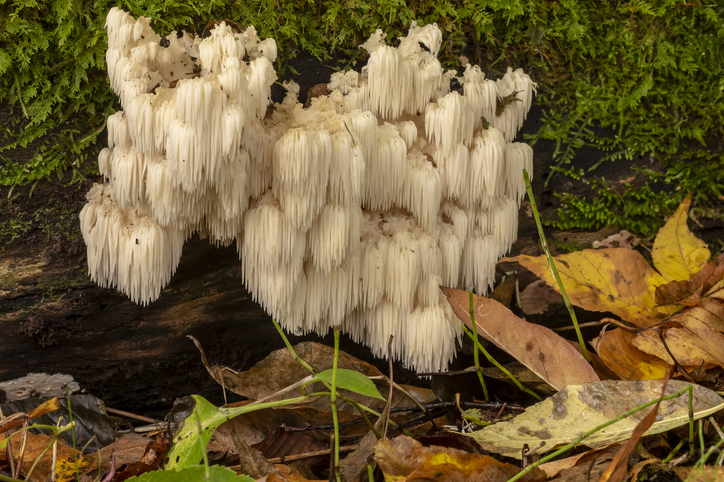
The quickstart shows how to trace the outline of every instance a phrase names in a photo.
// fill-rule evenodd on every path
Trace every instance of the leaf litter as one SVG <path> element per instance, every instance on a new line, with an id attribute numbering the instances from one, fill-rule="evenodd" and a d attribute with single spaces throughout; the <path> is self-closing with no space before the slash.
<path id="1" fill-rule="evenodd" d="M 474 296 L 473 307 L 478 335 L 505 354 L 508 373 L 548 397 L 518 414 L 506 410 L 507 403 L 439 400 L 431 389 L 408 385 L 396 386 L 388 407 L 388 378 L 373 366 L 340 351 L 336 378 L 332 376 L 334 349 L 313 342 L 295 345 L 296 360 L 287 349 L 277 350 L 245 373 L 210 363 L 197 339 L 202 363 L 222 390 L 248 399 L 218 408 L 198 395 L 181 400 L 167 422 L 147 428 L 148 436 L 129 432 L 98 451 L 74 449 L 60 439 L 50 452 L 51 435 L 16 432 L 0 455 L 0 469 L 14 463 L 22 476 L 37 464 L 30 480 L 99 480 L 134 480 L 152 482 L 179 480 L 298 482 L 329 477 L 333 416 L 329 397 L 307 397 L 305 393 L 326 391 L 334 378 L 341 395 L 352 403 L 337 401 L 342 481 L 365 482 L 370 472 L 390 482 L 488 480 L 582 480 L 617 481 L 656 468 L 707 481 L 719 469 L 711 467 L 676 467 L 671 458 L 678 449 L 646 435 L 678 433 L 675 428 L 721 412 L 724 400 L 707 387 L 672 378 L 664 390 L 669 395 L 691 386 L 693 410 L 689 411 L 688 392 L 674 399 L 660 401 L 664 377 L 700 380 L 721 391 L 724 362 L 724 253 L 712 260 L 709 248 L 688 229 L 688 198 L 660 231 L 651 250 L 652 265 L 630 243 L 560 255 L 554 258 L 571 303 L 586 310 L 613 314 L 616 318 L 603 318 L 604 330 L 591 342 L 593 365 L 587 363 L 578 346 L 545 327 L 525 321 L 514 314 L 517 308 L 528 314 L 543 312 L 550 303 L 558 303 L 560 289 L 550 272 L 546 257 L 519 256 L 512 258 L 541 278 L 548 288 L 518 292 L 516 275 L 509 276 L 488 298 Z M 468 292 L 442 287 L 457 317 L 471 328 Z M 574 441 L 594 449 L 537 466 L 539 458 Z M 485 379 L 503 379 L 497 367 L 480 367 Z M 378 437 L 388 409 L 390 413 L 390 438 Z M 631 411 L 631 415 L 588 435 L 589 431 Z M 642 441 L 651 451 L 669 451 L 671 457 L 647 454 Z M 365 418 L 351 403 L 370 408 Z M 30 423 L 25 417 L 15 416 L 22 428 Z M 633 410 L 659 400 L 655 408 Z M 298 360 L 304 360 L 316 373 L 312 375 Z M 683 431 L 672 440 L 686 441 Z M 529 400 L 520 392 L 517 402 Z"/>

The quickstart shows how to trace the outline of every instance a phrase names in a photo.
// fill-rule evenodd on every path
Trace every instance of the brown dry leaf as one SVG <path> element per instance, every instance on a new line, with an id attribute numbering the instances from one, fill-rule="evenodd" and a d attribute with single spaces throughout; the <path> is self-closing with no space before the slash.
<path id="1" fill-rule="evenodd" d="M 520 294 L 520 307 L 523 312 L 528 315 L 544 313 L 551 304 L 563 304 L 564 301 L 561 295 L 550 287 L 542 280 L 537 280 L 525 288 Z"/>
<path id="2" fill-rule="evenodd" d="M 271 432 L 263 441 L 253 447 L 261 452 L 267 459 L 282 459 L 283 463 L 285 458 L 300 454 L 304 454 L 326 450 L 329 448 L 329 436 L 320 437 L 316 431 L 300 432 L 287 432 L 281 427 L 276 430 Z M 304 463 L 311 465 L 320 461 L 321 456 L 316 458 L 312 457 L 304 459 Z"/>
<path id="3" fill-rule="evenodd" d="M 680 479 L 685 482 L 712 482 L 724 480 L 724 467 L 720 466 L 700 466 L 698 467 L 673 467 L 673 470 Z"/>
<path id="4" fill-rule="evenodd" d="M 636 244 L 641 240 L 636 236 L 624 229 L 617 233 L 611 235 L 600 241 L 594 241 L 591 246 L 596 249 L 601 248 L 634 248 Z"/>
<path id="5" fill-rule="evenodd" d="M 80 451 L 76 451 L 61 440 L 57 440 L 57 447 L 56 472 L 58 481 L 71 480 L 76 478 L 74 453 L 82 472 L 92 461 L 89 457 L 84 457 Z M 27 433 L 27 439 L 22 464 L 22 473 L 26 475 L 40 454 L 50 445 L 52 437 L 42 434 Z M 51 476 L 53 466 L 52 447 L 39 461 L 29 480 L 43 482 Z M 19 432 L 12 435 L 9 443 L 12 448 L 12 453 L 16 465 L 20 456 L 23 435 Z M 70 473 L 66 474 L 65 467 L 69 464 L 73 466 L 72 477 Z M 1 434 L 0 442 L 4 440 L 8 434 Z"/>
<path id="6" fill-rule="evenodd" d="M 652 251 L 652 259 L 655 267 L 667 281 L 680 280 L 686 280 L 690 278 L 706 265 L 711 255 L 706 243 L 694 236 L 687 226 L 688 214 L 692 198 L 687 197 L 681 204 L 674 215 L 669 218 L 664 227 L 660 230 L 655 239 Z"/>
<path id="7" fill-rule="evenodd" d="M 591 366 L 567 341 L 546 327 L 526 322 L 518 317 L 498 302 L 473 294 L 475 318 L 479 334 L 515 358 L 556 389 L 561 390 L 567 386 L 595 381 L 599 379 Z M 469 311 L 469 295 L 467 291 L 448 288 L 441 288 L 447 297 L 455 313 L 468 327 L 472 329 Z"/>
<path id="8" fill-rule="evenodd" d="M 658 307 L 654 300 L 655 286 L 665 284 L 667 280 L 657 273 L 636 250 L 620 248 L 610 248 L 595 250 L 585 250 L 561 255 L 554 258 L 560 277 L 572 304 L 591 311 L 611 312 L 639 327 L 647 327 L 680 309 L 675 306 Z M 516 261 L 540 277 L 555 290 L 559 291 L 558 285 L 552 274 L 545 255 L 536 257 L 520 255 L 513 258 L 504 258 L 503 261 Z"/>
<path id="9" fill-rule="evenodd" d="M 313 426 L 322 425 L 330 426 L 333 422 L 332 411 L 326 411 L 303 405 L 291 405 L 284 407 L 275 407 L 251 412 L 241 415 L 223 423 L 215 432 L 210 443 L 210 447 L 217 447 L 222 450 L 233 446 L 231 434 L 233 429 L 242 434 L 249 445 L 255 445 L 260 443 L 277 430 L 283 423 L 286 427 L 295 428 L 302 428 L 309 424 Z M 360 415 L 339 411 L 338 418 L 340 424 L 344 424 L 358 419 Z M 314 436 L 319 436 L 326 439 L 329 434 L 316 431 L 308 431 L 307 433 Z M 358 434 L 354 431 L 342 431 L 348 435 Z M 241 406 L 243 403 L 230 404 L 228 407 Z M 365 429 L 366 425 L 361 423 L 362 429 Z"/>
<path id="10" fill-rule="evenodd" d="M 278 469 L 258 450 L 250 446 L 246 441 L 242 433 L 232 428 L 231 435 L 232 439 L 239 457 L 240 465 L 240 471 L 245 474 L 256 479 L 274 473 L 281 475 Z"/>
<path id="11" fill-rule="evenodd" d="M 491 296 L 491 298 L 509 308 L 511 305 L 511 301 L 516 289 L 516 280 L 517 278 L 515 274 L 507 277 L 503 282 L 496 286 Z"/>
<path id="12" fill-rule="evenodd" d="M 616 449 L 620 444 L 613 444 L 613 445 L 599 449 L 590 450 L 579 454 L 545 463 L 538 467 L 545 472 L 549 479 L 553 479 L 558 474 L 577 466 L 581 466 L 590 465 L 592 460 L 599 464 L 607 463 L 614 458 Z M 590 480 L 595 480 L 595 477 L 592 476 Z M 600 469 L 603 471 L 604 467 Z"/>
<path id="13" fill-rule="evenodd" d="M 310 372 L 293 359 L 286 348 L 274 351 L 248 371 L 238 372 L 217 365 L 209 366 L 200 343 L 190 336 L 201 353 L 202 362 L 214 379 L 228 390 L 253 400 L 258 400 L 276 393 L 309 376 Z M 303 342 L 294 347 L 297 356 L 304 360 L 318 372 L 332 368 L 334 353 L 333 348 L 314 342 Z M 383 375 L 377 368 L 346 353 L 339 351 L 338 368 L 354 370 L 370 377 Z M 365 396 L 345 390 L 339 390 L 342 395 L 374 410 L 379 411 L 384 407 L 385 401 Z M 438 401 L 432 390 L 402 385 L 404 389 L 421 404 Z M 414 402 L 397 390 L 393 393 L 392 408 L 414 406 Z M 331 409 L 329 397 L 320 397 L 304 405 L 326 411 Z M 297 397 L 301 395 L 301 388 L 296 388 L 269 400 Z M 352 405 L 339 402 L 338 408 L 349 413 L 358 413 Z M 324 387 L 320 382 L 306 389 L 311 392 L 324 391 Z M 379 382 L 383 393 L 387 393 L 389 387 L 383 382 Z"/>
<path id="14" fill-rule="evenodd" d="M 100 450 L 100 455 L 101 471 L 106 472 L 110 469 L 112 454 L 115 460 L 115 467 L 119 468 L 125 465 L 129 466 L 140 462 L 146 453 L 148 446 L 153 440 L 139 434 L 131 433 L 118 438 L 116 441 Z M 84 471 L 88 475 L 98 475 L 98 467 L 99 461 L 96 457 L 91 465 Z M 162 460 L 168 449 L 166 449 L 160 459 Z"/>
<path id="15" fill-rule="evenodd" d="M 14 413 L 4 418 L 0 422 L 0 433 L 3 433 L 21 425 L 26 417 L 27 414 L 27 420 L 32 420 L 45 414 L 56 411 L 60 409 L 60 403 L 57 397 L 53 397 L 53 398 L 44 402 L 37 407 L 26 414 L 22 412 Z"/>
<path id="16" fill-rule="evenodd" d="M 275 467 L 279 472 L 281 476 L 289 482 L 317 482 L 307 478 L 296 468 L 288 465 L 280 464 L 276 464 Z"/>
<path id="17" fill-rule="evenodd" d="M 377 443 L 375 459 L 385 475 L 386 482 L 413 481 L 461 482 L 471 480 L 483 480 L 491 482 L 504 482 L 521 471 L 516 466 L 498 461 L 491 456 L 467 453 L 459 450 L 435 446 L 425 448 L 414 439 L 406 436 L 400 436 L 390 441 L 382 440 Z M 525 482 L 545 482 L 547 478 L 544 472 L 536 468 L 518 480 Z"/>
<path id="18" fill-rule="evenodd" d="M 632 343 L 637 349 L 661 359 L 672 366 L 674 361 L 669 354 L 669 350 L 678 363 L 684 367 L 695 368 L 703 364 L 724 366 L 724 335 L 705 327 L 700 327 L 699 333 L 705 332 L 709 335 L 700 335 L 686 328 L 669 328 L 663 331 L 663 337 L 666 343 L 666 348 L 660 338 L 658 330 L 647 330 L 637 333 Z"/>
<path id="19" fill-rule="evenodd" d="M 367 465 L 372 465 L 373 469 L 377 466 L 374 460 L 375 448 L 377 443 L 377 439 L 375 433 L 370 430 L 362 439 L 356 449 L 345 457 L 340 463 L 340 472 L 343 480 L 347 482 L 358 482 L 362 479 L 363 473 L 366 477 L 367 471 Z"/>
<path id="20" fill-rule="evenodd" d="M 269 475 L 255 480 L 255 482 L 289 482 L 285 478 L 279 475 L 273 473 Z"/>
<path id="21" fill-rule="evenodd" d="M 557 390 L 552 387 L 524 365 L 518 362 L 512 362 L 503 365 L 512 375 L 527 387 L 544 395 L 553 395 Z M 506 383 L 512 383 L 511 379 L 501 370 L 493 365 L 486 367 L 482 367 L 482 372 L 484 376 L 499 380 Z M 466 369 L 474 373 L 476 369 L 474 366 Z"/>
<path id="22" fill-rule="evenodd" d="M 718 332 L 724 332 L 724 301 L 714 297 L 724 293 L 724 289 L 720 292 L 712 293 L 710 296 L 699 301 L 696 306 L 689 307 L 671 316 L 666 322 L 675 322 L 697 333 L 702 325 Z"/>
<path id="23" fill-rule="evenodd" d="M 140 459 L 130 463 L 120 464 L 118 459 L 115 462 L 115 471 L 111 482 L 119 482 L 124 481 L 132 477 L 146 473 L 160 470 L 170 448 L 170 443 L 163 437 L 159 437 L 158 440 L 147 439 L 148 442 Z M 114 459 L 116 454 L 113 454 Z"/>
<path id="24" fill-rule="evenodd" d="M 589 356 L 591 360 L 591 364 L 595 372 L 598 376 L 600 380 L 619 380 L 622 378 L 619 376 L 609 368 L 597 354 L 589 350 Z M 578 352 L 582 354 L 582 350 L 580 345 L 577 341 L 569 340 L 568 341 Z"/>
<path id="25" fill-rule="evenodd" d="M 600 449 L 590 450 L 581 454 L 539 466 L 548 474 L 550 480 L 554 480 L 557 482 L 579 482 L 586 481 L 590 482 L 597 481 L 615 455 L 617 449 L 620 444 L 615 444 Z M 559 476 L 550 475 L 554 470 Z M 560 463 L 560 469 L 556 464 Z"/>
<path id="26" fill-rule="evenodd" d="M 715 260 L 708 264 L 690 278 L 686 280 L 675 280 L 663 285 L 657 287 L 655 293 L 655 300 L 658 305 L 674 304 L 679 304 L 687 306 L 691 306 L 696 305 L 701 298 L 705 294 L 724 277 L 724 253 L 718 256 Z"/>
<path id="27" fill-rule="evenodd" d="M 606 331 L 590 342 L 606 366 L 624 380 L 637 380 L 660 379 L 664 378 L 668 366 L 662 359 L 644 352 L 633 346 L 634 334 L 621 328 Z"/>
<path id="28" fill-rule="evenodd" d="M 638 424 L 634 429 L 629 439 L 623 443 L 609 466 L 604 472 L 599 481 L 600 482 L 623 482 L 627 476 L 629 471 L 628 460 L 636 445 L 644 434 L 652 425 L 656 419 L 662 399 L 665 395 L 667 385 L 669 380 L 668 372 L 663 384 L 661 397 L 651 410 Z"/>

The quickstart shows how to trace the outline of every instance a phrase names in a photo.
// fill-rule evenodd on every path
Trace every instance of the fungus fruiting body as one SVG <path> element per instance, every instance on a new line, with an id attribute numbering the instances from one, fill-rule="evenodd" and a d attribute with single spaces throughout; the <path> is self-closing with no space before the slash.
<path id="1" fill-rule="evenodd" d="M 124 110 L 108 118 L 108 146 L 99 155 L 99 169 L 108 181 L 91 189 L 80 223 L 87 246 L 90 275 L 99 285 L 116 287 L 142 305 L 157 299 L 178 264 L 184 239 L 200 231 L 216 244 L 238 243 L 244 284 L 258 302 L 289 331 L 323 333 L 335 325 L 384 357 L 389 336 L 393 334 L 392 356 L 421 371 L 443 370 L 452 358 L 462 329 L 438 286 L 457 286 L 484 294 L 493 283 L 497 259 L 511 248 L 517 233 L 517 211 L 525 191 L 522 169 L 532 170 L 532 148 L 513 141 L 529 109 L 535 85 L 523 71 L 510 69 L 499 81 L 487 80 L 478 67 L 468 65 L 460 78 L 461 92 L 449 90 L 455 71 L 444 72 L 437 58 L 442 36 L 436 25 L 413 26 L 394 48 L 379 30 L 363 45 L 370 57 L 361 74 L 353 71 L 334 73 L 329 84 L 330 95 L 314 98 L 307 109 L 297 101 L 298 85 L 286 82 L 287 97 L 268 112 L 277 49 L 273 39 L 260 40 L 252 26 L 240 33 L 221 21 L 204 39 L 174 32 L 163 38 L 152 31 L 146 18 L 136 19 L 114 7 L 107 16 L 109 78 Z M 495 102 L 511 93 L 520 97 L 499 113 Z"/>

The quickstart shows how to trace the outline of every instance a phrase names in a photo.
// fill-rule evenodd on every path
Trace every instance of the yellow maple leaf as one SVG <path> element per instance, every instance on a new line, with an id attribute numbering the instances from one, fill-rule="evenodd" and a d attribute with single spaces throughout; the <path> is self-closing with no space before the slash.
<path id="1" fill-rule="evenodd" d="M 591 311 L 611 312 L 639 327 L 648 327 L 678 310 L 678 306 L 656 306 L 654 298 L 656 286 L 667 283 L 665 279 L 648 264 L 643 256 L 634 250 L 623 248 L 609 248 L 596 250 L 585 250 L 556 256 L 554 260 L 561 279 L 572 304 Z M 518 262 L 538 276 L 554 289 L 560 292 L 559 286 L 552 274 L 545 255 L 535 257 L 520 255 L 513 258 L 504 258 L 504 260 Z"/>
<path id="2" fill-rule="evenodd" d="M 705 266 L 712 255 L 706 244 L 692 233 L 687 226 L 688 214 L 692 198 L 687 197 L 681 204 L 674 215 L 669 218 L 664 226 L 657 235 L 653 245 L 652 258 L 655 267 L 667 281 L 680 281 L 687 280 Z"/>

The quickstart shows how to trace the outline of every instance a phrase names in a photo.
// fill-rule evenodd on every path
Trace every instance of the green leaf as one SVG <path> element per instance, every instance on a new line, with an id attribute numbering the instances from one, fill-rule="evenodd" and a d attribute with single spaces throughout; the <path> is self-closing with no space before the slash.
<path id="1" fill-rule="evenodd" d="M 381 395 L 372 381 L 362 374 L 356 371 L 347 369 L 337 369 L 336 384 L 337 388 L 351 391 L 358 394 L 382 400 L 386 399 Z M 321 372 L 303 386 L 306 386 L 316 382 L 323 382 L 331 384 L 332 380 L 332 370 L 328 369 Z"/>
<path id="2" fill-rule="evenodd" d="M 226 421 L 242 414 L 268 408 L 296 403 L 306 400 L 308 397 L 304 396 L 295 398 L 230 408 L 218 408 L 199 395 L 192 395 L 195 402 L 195 408 L 185 421 L 182 428 L 174 438 L 172 446 L 168 454 L 167 469 L 177 470 L 198 465 L 203 457 L 203 452 L 208 444 L 216 428 Z"/>
<path id="3" fill-rule="evenodd" d="M 126 480 L 133 482 L 205 482 L 209 480 L 216 482 L 253 482 L 254 479 L 245 475 L 238 475 L 232 470 L 224 467 L 214 466 L 209 466 L 209 478 L 207 479 L 204 466 L 194 466 L 178 471 L 169 470 L 148 472 L 141 475 L 132 477 Z"/>

